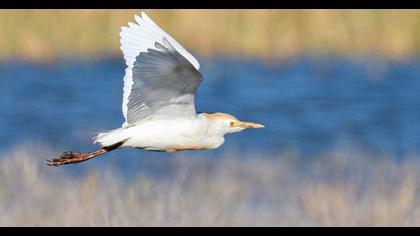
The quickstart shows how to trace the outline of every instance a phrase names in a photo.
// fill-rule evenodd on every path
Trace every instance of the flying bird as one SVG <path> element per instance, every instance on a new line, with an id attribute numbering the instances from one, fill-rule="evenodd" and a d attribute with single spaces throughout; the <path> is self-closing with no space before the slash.
<path id="1" fill-rule="evenodd" d="M 172 37 L 162 29 L 142 11 L 141 16 L 135 15 L 135 23 L 129 22 L 127 26 L 122 27 L 120 33 L 120 42 L 126 65 L 124 80 L 122 110 L 125 121 L 121 127 L 107 132 L 99 133 L 93 140 L 103 148 L 90 152 L 65 152 L 57 158 L 48 160 L 48 165 L 55 166 L 66 164 L 83 162 L 97 156 L 122 147 L 132 147 L 149 151 L 172 152 L 187 150 L 197 150 L 216 149 L 224 143 L 226 134 L 238 132 L 248 128 L 263 128 L 261 124 L 240 121 L 232 115 L 221 113 L 197 113 L 195 107 L 195 97 L 196 91 L 202 80 L 202 75 L 199 71 L 200 65 L 194 56 L 192 55 Z"/>

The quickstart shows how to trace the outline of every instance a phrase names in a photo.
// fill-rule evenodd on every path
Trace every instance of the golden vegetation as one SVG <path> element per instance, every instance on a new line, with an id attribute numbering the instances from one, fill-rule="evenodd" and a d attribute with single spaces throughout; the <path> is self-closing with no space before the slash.
<path id="1" fill-rule="evenodd" d="M 152 158 L 144 151 L 141 156 L 144 162 L 144 169 L 155 175 L 149 176 L 139 169 L 135 178 L 123 179 L 116 177 L 121 175 L 118 170 L 109 170 L 97 166 L 98 162 L 92 161 L 73 166 L 54 168 L 45 165 L 45 157 L 54 156 L 55 152 L 39 145 L 23 147 L 16 147 L 11 153 L 3 153 L 0 157 L 0 226 L 7 226 L 420 226 L 420 184 L 417 180 L 420 176 L 420 160 L 407 158 L 402 161 L 393 161 L 385 157 L 381 158 L 366 157 L 355 153 L 343 155 L 338 152 L 332 152 L 316 159 L 302 161 L 292 153 L 285 153 L 278 156 L 269 158 L 256 155 L 252 157 L 229 155 L 222 157 L 186 157 L 181 154 L 171 158 Z M 87 170 L 86 174 L 77 175 L 68 173 L 68 170 Z M 111 157 L 101 161 L 112 161 Z M 93 169 L 86 169 L 90 165 Z"/>
<path id="2" fill-rule="evenodd" d="M 221 54 L 267 58 L 278 58 L 294 56 L 299 54 L 328 53 L 351 55 L 377 54 L 394 58 L 416 55 L 420 47 L 420 10 L 415 10 L 145 10 L 154 20 L 195 54 L 203 56 Z M 0 10 L 0 58 L 19 57 L 33 59 L 43 59 L 72 56 L 96 56 L 104 54 L 120 55 L 119 46 L 119 28 L 133 20 L 133 16 L 142 10 L 119 10 Z"/>

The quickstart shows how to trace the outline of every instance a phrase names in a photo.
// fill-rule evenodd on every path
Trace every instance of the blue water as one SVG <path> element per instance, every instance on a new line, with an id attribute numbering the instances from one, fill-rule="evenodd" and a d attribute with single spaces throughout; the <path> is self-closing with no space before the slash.
<path id="1" fill-rule="evenodd" d="M 260 61 L 249 59 L 215 57 L 199 59 L 204 80 L 198 90 L 196 105 L 198 111 L 218 111 L 231 114 L 242 120 L 263 123 L 266 129 L 248 130 L 241 133 L 228 136 L 224 145 L 218 150 L 205 152 L 210 155 L 231 151 L 238 153 L 256 153 L 274 154 L 296 148 L 302 157 L 312 157 L 337 147 L 351 147 L 375 154 L 400 158 L 420 151 L 420 62 L 416 59 L 397 61 L 374 59 L 349 59 L 337 57 L 303 57 L 281 61 Z M 97 132 L 119 127 L 123 121 L 121 110 L 122 90 L 122 81 L 125 65 L 121 58 L 101 58 L 96 60 L 78 59 L 65 59 L 47 64 L 28 63 L 20 61 L 0 61 L 0 151 L 9 150 L 19 144 L 27 142 L 47 144 L 60 150 L 90 150 L 96 148 L 91 142 L 91 137 Z M 140 150 L 133 149 L 119 151 L 113 155 L 119 158 L 117 162 L 125 164 L 134 162 L 143 155 L 165 157 L 171 154 L 161 153 L 146 154 Z M 192 150 L 185 155 L 202 155 Z"/>

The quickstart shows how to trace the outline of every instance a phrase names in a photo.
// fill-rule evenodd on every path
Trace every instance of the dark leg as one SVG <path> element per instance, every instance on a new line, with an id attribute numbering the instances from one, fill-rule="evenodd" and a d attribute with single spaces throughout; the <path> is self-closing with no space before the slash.
<path id="1" fill-rule="evenodd" d="M 113 150 L 121 146 L 122 142 L 118 143 L 111 146 L 104 147 L 100 149 L 90 152 L 85 153 L 83 152 L 74 152 L 68 151 L 70 152 L 64 152 L 60 157 L 52 159 L 47 160 L 47 164 L 51 166 L 59 166 L 65 164 L 75 164 L 81 162 L 86 161 L 92 158 Z"/>

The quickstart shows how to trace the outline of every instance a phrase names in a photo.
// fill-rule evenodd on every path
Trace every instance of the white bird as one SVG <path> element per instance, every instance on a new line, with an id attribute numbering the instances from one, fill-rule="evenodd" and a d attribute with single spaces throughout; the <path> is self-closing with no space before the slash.
<path id="1" fill-rule="evenodd" d="M 265 126 L 259 124 L 239 121 L 234 116 L 222 113 L 196 113 L 195 104 L 195 95 L 197 88 L 202 80 L 202 76 L 199 70 L 200 64 L 186 49 L 142 12 L 140 16 L 135 15 L 135 20 L 137 24 L 129 22 L 128 27 L 122 26 L 120 34 L 120 41 L 121 47 L 127 67 L 125 71 L 122 109 L 125 120 L 121 128 L 98 134 L 94 139 L 94 143 L 100 144 L 103 148 L 90 152 L 65 152 L 59 157 L 48 161 L 48 165 L 57 166 L 65 164 L 82 162 L 120 147 L 134 147 L 149 151 L 175 152 L 185 150 L 195 150 L 216 149 L 225 142 L 224 135 L 241 131 L 247 128 L 261 128 Z"/>

